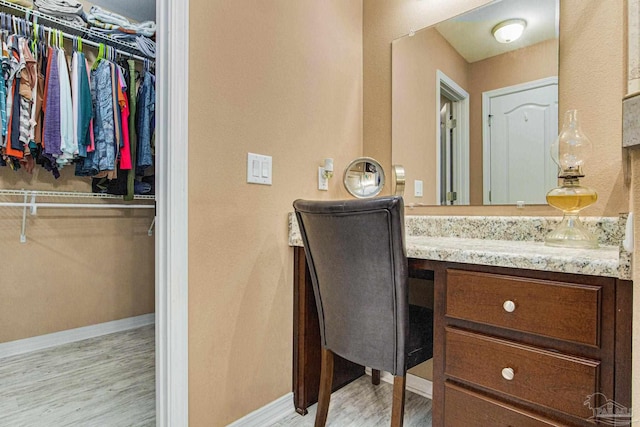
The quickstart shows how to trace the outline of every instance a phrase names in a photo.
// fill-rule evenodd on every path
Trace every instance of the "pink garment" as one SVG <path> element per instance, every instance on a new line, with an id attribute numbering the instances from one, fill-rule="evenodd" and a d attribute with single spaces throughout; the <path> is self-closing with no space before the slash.
<path id="1" fill-rule="evenodd" d="M 120 77 L 119 82 L 118 96 L 121 112 L 121 121 L 123 140 L 123 146 L 121 150 L 120 167 L 123 170 L 128 170 L 132 169 L 131 153 L 130 149 L 129 130 L 128 120 L 130 115 L 129 104 L 124 88 L 122 79 Z M 119 71 L 117 76 L 121 77 Z"/>

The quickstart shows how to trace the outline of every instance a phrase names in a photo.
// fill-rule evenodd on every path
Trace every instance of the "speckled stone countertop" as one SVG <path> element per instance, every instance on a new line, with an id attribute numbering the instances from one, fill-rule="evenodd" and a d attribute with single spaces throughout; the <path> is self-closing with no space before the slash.
<path id="1" fill-rule="evenodd" d="M 587 218 L 583 221 L 587 227 L 599 237 L 600 249 L 569 249 L 544 246 L 543 237 L 556 226 L 561 218 L 535 217 L 487 217 L 455 216 L 405 216 L 407 256 L 413 258 L 559 272 L 614 277 L 627 280 L 631 280 L 631 255 L 625 252 L 621 244 L 624 237 L 624 230 L 627 217 L 624 213 L 618 218 L 609 217 L 601 218 Z M 303 246 L 295 216 L 292 212 L 289 216 L 289 246 Z"/>

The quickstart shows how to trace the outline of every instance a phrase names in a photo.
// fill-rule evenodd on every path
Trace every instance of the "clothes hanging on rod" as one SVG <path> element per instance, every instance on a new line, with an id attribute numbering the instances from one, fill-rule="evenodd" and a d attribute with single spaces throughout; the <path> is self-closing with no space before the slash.
<path id="1" fill-rule="evenodd" d="M 74 162 L 76 176 L 89 176 L 99 180 L 99 185 L 94 185 L 94 191 L 122 194 L 149 194 L 153 187 L 140 179 L 153 164 L 153 135 L 155 128 L 155 78 L 151 71 L 151 61 L 145 59 L 142 73 L 137 73 L 133 60 L 129 60 L 124 66 L 117 64 L 118 51 L 100 44 L 98 57 L 92 68 L 83 53 L 81 39 L 74 38 L 73 50 L 69 56 L 63 47 L 61 32 L 45 30 L 36 26 L 30 35 L 28 25 L 17 25 L 12 17 L 13 26 L 7 26 L 5 14 L 0 14 L 0 38 L 3 46 L 2 65 L 3 73 L 0 88 L 0 115 L 2 119 L 2 136 L 0 166 L 6 165 L 15 170 L 23 168 L 31 172 L 37 163 L 58 178 L 60 169 Z M 134 178 L 131 186 L 129 173 Z M 9 35 L 9 29 L 18 30 Z"/>

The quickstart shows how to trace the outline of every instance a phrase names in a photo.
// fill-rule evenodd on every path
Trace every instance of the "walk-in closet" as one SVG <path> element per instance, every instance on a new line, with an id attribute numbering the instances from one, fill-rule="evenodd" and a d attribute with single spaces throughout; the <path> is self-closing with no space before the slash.
<path id="1" fill-rule="evenodd" d="M 155 425 L 155 215 L 156 211 L 155 112 L 156 94 L 155 71 L 155 0 L 132 1 L 112 0 L 0 0 L 0 29 L 2 77 L 0 87 L 0 327 L 0 426 L 59 426 L 63 425 L 138 426 Z"/>

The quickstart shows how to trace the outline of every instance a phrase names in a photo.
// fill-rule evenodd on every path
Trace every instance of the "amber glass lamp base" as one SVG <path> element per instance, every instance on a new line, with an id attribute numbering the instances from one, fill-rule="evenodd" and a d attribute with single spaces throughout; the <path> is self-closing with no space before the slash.
<path id="1" fill-rule="evenodd" d="M 561 187 L 551 190 L 546 197 L 548 204 L 563 211 L 563 218 L 560 224 L 551 232 L 545 238 L 545 244 L 549 246 L 579 248 L 598 248 L 598 240 L 592 233 L 588 231 L 580 221 L 578 215 L 580 210 L 591 205 L 597 201 L 597 193 L 591 188 L 580 186 L 578 179 L 566 180 Z"/>

